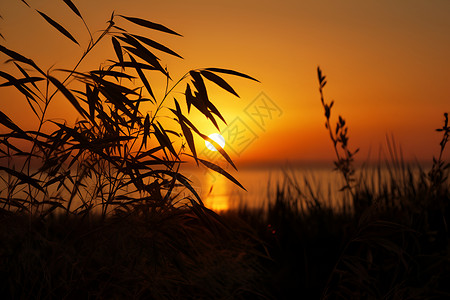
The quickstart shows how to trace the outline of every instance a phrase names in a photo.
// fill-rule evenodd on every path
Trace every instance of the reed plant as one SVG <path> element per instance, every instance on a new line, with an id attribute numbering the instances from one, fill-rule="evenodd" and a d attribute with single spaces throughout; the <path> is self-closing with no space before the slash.
<path id="1" fill-rule="evenodd" d="M 154 40 L 150 33 L 157 32 L 175 37 L 181 35 L 165 26 L 145 19 L 113 13 L 103 29 L 94 33 L 86 23 L 81 13 L 71 0 L 63 0 L 68 10 L 86 27 L 87 43 L 72 67 L 44 70 L 32 59 L 0 44 L 0 52 L 6 56 L 11 71 L 0 71 L 1 88 L 14 88 L 37 119 L 37 128 L 28 129 L 26 124 L 20 124 L 12 117 L 0 110 L 0 282 L 0 295 L 10 299 L 78 299 L 82 298 L 109 299 L 232 299 L 265 298 L 262 286 L 259 282 L 262 266 L 251 251 L 257 241 L 250 234 L 233 232 L 215 213 L 206 207 L 186 176 L 180 172 L 180 165 L 189 159 L 222 175 L 242 187 L 236 179 L 222 168 L 200 157 L 193 140 L 197 136 L 210 142 L 235 169 L 233 162 L 223 148 L 200 131 L 189 117 L 190 110 L 197 110 L 217 128 L 225 119 L 210 99 L 207 88 L 207 81 L 237 97 L 237 92 L 221 77 L 225 75 L 257 80 L 237 71 L 219 68 L 204 68 L 187 71 L 181 78 L 174 80 L 158 56 L 167 55 L 182 58 L 179 54 Z M 116 57 L 102 62 L 99 69 L 82 70 L 82 64 L 95 49 L 106 45 L 107 40 Z M 63 38 L 69 39 L 77 47 L 83 48 L 83 44 L 51 16 L 22 1 L 27 9 L 32 9 Z M 49 117 L 52 104 L 59 100 L 67 102 L 77 114 L 77 121 L 71 122 L 71 114 Z M 157 75 L 163 80 L 162 97 L 157 97 L 153 80 Z M 147 31 L 149 35 L 139 35 L 127 29 L 134 26 Z M 189 194 L 177 192 L 179 187 L 189 190 Z"/>
<path id="2" fill-rule="evenodd" d="M 442 299 L 450 297 L 450 292 L 447 283 L 450 279 L 449 242 L 450 201 L 449 166 L 443 159 L 449 133 L 448 114 L 444 114 L 443 126 L 437 130 L 442 136 L 439 155 L 434 158 L 430 170 L 425 170 L 422 165 L 405 161 L 393 138 L 387 138 L 389 158 L 374 165 L 367 163 L 356 169 L 354 159 L 357 151 L 350 150 L 347 124 L 340 115 L 334 127 L 331 122 L 333 102 L 328 103 L 324 97 L 325 77 L 319 67 L 318 71 L 320 100 L 325 113 L 326 127 L 336 155 L 334 170 L 342 179 L 343 185 L 336 195 L 325 191 L 326 182 L 315 183 L 289 169 L 284 170 L 284 176 L 277 184 L 275 190 L 269 190 L 265 207 L 251 210 L 243 205 L 235 211 L 226 213 L 245 220 L 265 245 L 259 250 L 268 256 L 260 261 L 271 273 L 265 284 L 274 299 Z"/>
<path id="3" fill-rule="evenodd" d="M 190 108 L 195 108 L 219 129 L 219 122 L 225 122 L 224 117 L 210 100 L 205 81 L 212 82 L 237 97 L 236 91 L 220 76 L 226 74 L 257 81 L 248 75 L 228 69 L 214 68 L 195 69 L 187 72 L 178 80 L 174 80 L 155 53 L 182 58 L 177 53 L 148 36 L 138 35 L 124 28 L 134 25 L 152 32 L 159 32 L 173 36 L 182 36 L 163 25 L 135 17 L 120 15 L 113 12 L 104 29 L 95 35 L 86 23 L 77 7 L 69 0 L 63 0 L 67 7 L 87 29 L 88 43 L 73 67 L 45 71 L 31 59 L 0 44 L 0 51 L 8 58 L 7 62 L 16 69 L 17 73 L 0 71 L 0 76 L 5 80 L 0 86 L 16 88 L 38 120 L 37 128 L 29 130 L 26 124 L 19 124 L 0 110 L 0 123 L 3 128 L 0 138 L 1 171 L 0 209 L 4 212 L 25 212 L 45 217 L 54 211 L 70 214 L 87 214 L 94 210 L 100 211 L 103 217 L 116 210 L 129 211 L 145 202 L 147 208 L 165 209 L 177 202 L 204 207 L 202 201 L 186 176 L 179 172 L 180 164 L 188 158 L 223 175 L 240 186 L 239 182 L 220 167 L 198 156 L 194 141 L 194 135 L 211 142 L 232 167 L 236 168 L 229 156 L 220 146 L 198 130 L 189 117 Z M 108 39 L 116 55 L 116 59 L 105 59 L 99 69 L 81 71 L 81 65 L 95 48 L 103 46 L 102 41 Z M 65 99 L 77 112 L 77 121 L 73 124 L 68 120 L 70 114 L 49 118 L 48 111 L 58 97 Z M 76 45 L 82 47 L 70 32 L 47 14 L 36 9 L 43 20 Z M 160 75 L 165 81 L 162 98 L 156 97 L 152 79 Z M 191 195 L 186 199 L 179 199 L 173 189 L 180 185 L 189 190 Z M 179 102 L 173 95 L 183 94 L 185 105 Z"/>
<path id="4" fill-rule="evenodd" d="M 431 168 L 428 172 L 419 164 L 405 162 L 393 139 L 387 139 L 390 158 L 372 167 L 365 163 L 359 170 L 354 166 L 354 157 L 357 152 L 350 150 L 347 123 L 340 115 L 334 128 L 331 124 L 331 113 L 334 102 L 328 103 L 324 98 L 325 77 L 318 67 L 319 90 L 321 103 L 324 109 L 327 129 L 336 155 L 335 168 L 345 182 L 337 196 L 324 193 L 323 184 L 315 185 L 306 179 L 301 185 L 299 175 L 288 170 L 273 192 L 269 194 L 266 210 L 253 211 L 241 206 L 237 214 L 248 221 L 265 243 L 269 259 L 265 264 L 273 276 L 266 283 L 276 299 L 285 299 L 292 297 L 311 299 L 441 299 L 450 297 L 450 290 L 448 286 L 450 266 L 449 230 L 450 206 L 449 164 L 442 159 L 449 136 L 448 113 L 444 113 L 444 125 L 436 131 L 442 133 L 439 155 L 434 160 Z M 338 198 L 341 202 L 337 208 L 330 198 Z"/>

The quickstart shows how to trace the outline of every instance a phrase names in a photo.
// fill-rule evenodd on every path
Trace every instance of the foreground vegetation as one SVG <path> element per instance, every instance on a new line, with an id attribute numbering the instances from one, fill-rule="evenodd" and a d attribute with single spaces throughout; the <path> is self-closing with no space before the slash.
<path id="1" fill-rule="evenodd" d="M 6 81 L 1 86 L 13 86 L 23 95 L 39 121 L 39 128 L 31 130 L 20 127 L 2 112 L 0 122 L 8 132 L 1 135 L 0 252 L 0 294 L 7 299 L 115 299 L 399 299 L 439 299 L 450 297 L 450 255 L 449 240 L 450 202 L 449 167 L 442 159 L 449 137 L 448 114 L 444 115 L 444 126 L 437 130 L 442 134 L 441 149 L 430 170 L 413 171 L 391 147 L 392 159 L 387 166 L 389 176 L 380 170 L 355 172 L 354 161 L 357 150 L 350 150 L 347 123 L 340 115 L 334 127 L 331 114 L 333 102 L 327 103 L 324 96 L 325 77 L 318 68 L 320 98 L 336 159 L 335 168 L 342 176 L 344 183 L 340 195 L 343 200 L 340 209 L 331 206 L 325 197 L 312 189 L 304 191 L 288 173 L 265 207 L 224 212 L 220 216 L 205 207 L 185 176 L 177 171 L 183 157 L 189 156 L 239 185 L 238 181 L 219 167 L 197 156 L 192 132 L 208 140 L 188 119 L 189 107 L 195 107 L 218 127 L 213 115 L 223 119 L 216 107 L 208 99 L 204 78 L 234 94 L 238 94 L 217 74 L 227 74 L 253 79 L 247 75 L 226 69 L 208 68 L 190 71 L 169 89 L 170 76 L 149 48 L 177 56 L 172 50 L 146 37 L 132 34 L 117 25 L 114 13 L 106 28 L 95 40 L 88 29 L 90 41 L 79 62 L 61 80 L 44 71 L 31 60 L 5 47 L 0 48 L 21 75 L 20 79 L 2 70 L 0 74 Z M 118 59 L 104 69 L 82 72 L 77 69 L 85 56 L 108 35 Z M 46 111 L 56 94 L 62 94 L 79 113 L 81 119 L 72 124 L 46 118 Z M 185 108 L 175 98 L 168 107 L 180 132 L 164 128 L 159 113 L 167 103 L 171 92 L 186 79 L 191 79 L 184 90 Z M 168 80 L 163 99 L 156 99 L 144 70 L 158 73 Z M 178 34 L 159 24 L 132 17 L 120 16 L 121 21 L 174 35 Z M 38 11 L 44 20 L 77 45 L 78 40 L 43 12 Z M 192 197 L 182 198 L 173 191 L 180 185 L 191 191 Z M 139 107 L 145 103 L 154 107 L 154 114 L 141 114 Z M 64 0 L 68 7 L 84 22 L 80 13 L 71 1 Z M 221 148 L 221 154 L 232 164 L 227 154 Z"/>
<path id="2" fill-rule="evenodd" d="M 340 209 L 327 204 L 326 196 L 313 189 L 303 190 L 296 183 L 298 178 L 292 177 L 287 173 L 284 181 L 280 183 L 266 207 L 247 209 L 243 206 L 238 210 L 223 212 L 219 218 L 214 214 L 203 214 L 204 208 L 193 206 L 156 208 L 144 202 L 130 211 L 117 213 L 105 219 L 96 214 L 68 215 L 49 215 L 43 218 L 24 213 L 1 211 L 1 293 L 13 299 L 44 298 L 221 299 L 440 299 L 449 297 L 450 261 L 448 224 L 449 220 L 450 186 L 448 180 L 448 165 L 443 162 L 442 158 L 449 132 L 448 122 L 446 114 L 440 153 L 430 170 L 426 171 L 407 164 L 393 154 L 392 160 L 386 164 L 388 172 L 382 171 L 381 165 L 375 170 L 363 170 L 357 177 L 354 172 L 340 193 L 344 200 Z M 379 183 L 373 179 L 384 177 Z"/>
<path id="3" fill-rule="evenodd" d="M 340 206 L 336 207 L 325 193 L 307 182 L 303 186 L 297 183 L 302 179 L 288 172 L 267 203 L 267 207 L 255 210 L 243 208 L 225 213 L 226 218 L 245 220 L 263 243 L 270 259 L 261 261 L 269 275 L 264 286 L 268 288 L 270 297 L 281 299 L 303 298 L 308 299 L 445 299 L 450 297 L 450 234 L 448 226 L 450 219 L 450 183 L 448 178 L 450 165 L 442 159 L 450 133 L 448 114 L 444 114 L 443 126 L 435 131 L 442 133 L 439 156 L 434 157 L 431 169 L 425 171 L 419 164 L 406 164 L 391 141 L 387 143 L 392 158 L 384 163 L 380 162 L 376 168 L 363 167 L 356 173 L 354 165 L 354 155 L 358 152 L 349 150 L 348 131 L 345 121 L 340 115 L 334 129 L 331 124 L 331 109 L 334 103 L 326 103 L 323 92 L 326 82 L 322 72 L 318 69 L 321 100 L 331 141 L 336 153 L 335 170 L 341 174 L 344 184 L 340 192 Z"/>
<path id="4" fill-rule="evenodd" d="M 1 241 L 0 254 L 1 293 L 12 299 L 43 298 L 59 299 L 64 298 L 205 299 L 439 299 L 449 298 L 450 262 L 448 223 L 449 219 L 450 186 L 446 177 L 436 182 L 436 166 L 429 172 L 414 172 L 410 166 L 393 161 L 389 166 L 390 174 L 383 184 L 373 185 L 369 178 L 386 175 L 378 169 L 355 179 L 354 195 L 347 193 L 347 208 L 338 209 L 325 204 L 327 200 L 317 193 L 300 190 L 293 177 L 280 183 L 268 206 L 257 209 L 246 209 L 243 205 L 239 210 L 223 212 L 219 218 L 204 214 L 198 207 L 172 207 L 156 210 L 148 204 L 142 204 L 126 214 L 117 214 L 104 219 L 99 215 L 49 215 L 44 219 L 26 214 L 2 212 L 0 236 Z M 349 200 L 364 203 L 358 211 Z M 449 169 L 441 169 L 446 176 Z"/>
<path id="5" fill-rule="evenodd" d="M 290 299 L 294 297 L 309 299 L 447 299 L 450 295 L 448 284 L 450 277 L 450 236 L 448 226 L 450 218 L 450 186 L 448 178 L 448 167 L 439 170 L 435 165 L 430 172 L 395 160 L 375 169 L 362 170 L 362 175 L 354 177 L 353 193 L 341 194 L 344 199 L 340 208 L 328 204 L 328 195 L 322 191 L 306 190 L 296 183 L 298 179 L 286 172 L 286 179 L 280 183 L 265 209 L 253 210 L 242 208 L 225 215 L 245 220 L 263 242 L 272 260 L 263 262 L 271 278 L 265 285 L 276 299 Z M 382 177 L 382 183 L 375 182 Z"/>

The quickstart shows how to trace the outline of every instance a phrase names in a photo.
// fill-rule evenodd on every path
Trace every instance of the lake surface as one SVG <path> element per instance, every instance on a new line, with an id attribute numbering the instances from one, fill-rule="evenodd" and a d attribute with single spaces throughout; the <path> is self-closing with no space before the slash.
<path id="1" fill-rule="evenodd" d="M 192 181 L 192 185 L 197 191 L 207 207 L 217 211 L 237 208 L 240 204 L 252 208 L 260 208 L 276 198 L 277 186 L 286 194 L 290 192 L 293 197 L 311 201 L 313 195 L 322 202 L 336 208 L 341 205 L 345 194 L 339 190 L 345 185 L 341 174 L 333 170 L 333 164 L 329 166 L 310 166 L 306 167 L 296 166 L 283 166 L 240 168 L 238 172 L 234 170 L 226 170 L 246 188 L 247 192 L 220 174 L 204 168 L 189 168 L 181 172 Z M 392 177 L 398 180 L 406 180 L 404 173 L 401 169 L 374 166 L 356 170 L 355 179 L 361 179 L 376 191 L 384 184 L 389 185 Z M 419 167 L 412 167 L 413 174 L 418 177 L 420 171 Z"/>
<path id="2" fill-rule="evenodd" d="M 225 169 L 244 186 L 246 190 L 244 190 L 222 175 L 203 167 L 186 167 L 179 171 L 190 180 L 192 186 L 197 192 L 206 206 L 216 211 L 220 211 L 237 208 L 242 205 L 252 208 L 266 207 L 268 202 L 276 199 L 277 187 L 286 194 L 290 194 L 294 200 L 311 200 L 314 196 L 321 202 L 335 208 L 339 208 L 342 204 L 344 193 L 339 191 L 344 184 L 341 174 L 333 170 L 333 164 L 316 166 L 297 166 L 293 165 L 262 167 L 242 167 L 237 171 L 230 169 Z M 393 172 L 395 180 L 402 180 L 402 171 L 397 172 L 395 168 L 379 168 L 374 167 L 356 171 L 355 178 L 360 179 L 362 174 L 363 181 L 376 189 L 380 188 L 380 180 L 385 184 L 389 184 Z M 181 198 L 191 196 L 191 192 L 183 186 L 175 190 L 180 194 Z M 420 168 L 415 167 L 412 172 L 417 176 Z M 62 192 L 64 200 L 70 197 L 66 192 Z M 0 182 L 0 186 L 3 191 L 4 186 Z M 88 191 L 91 185 L 87 182 Z M 80 203 L 74 203 L 75 208 Z M 0 175 L 5 175 L 3 171 Z"/>
<path id="3" fill-rule="evenodd" d="M 182 173 L 192 181 L 192 185 L 201 197 L 206 206 L 217 211 L 237 208 L 240 204 L 252 208 L 265 206 L 268 201 L 275 199 L 278 186 L 286 192 L 286 187 L 290 187 L 292 192 L 296 195 L 302 193 L 306 198 L 310 192 L 317 193 L 329 201 L 337 201 L 337 194 L 343 183 L 340 174 L 333 172 L 332 167 L 280 167 L 254 167 L 240 168 L 238 172 L 231 170 L 226 170 L 243 185 L 246 190 L 244 190 L 222 175 L 210 170 L 203 168 L 188 168 Z"/>
<path id="4" fill-rule="evenodd" d="M 255 167 L 239 168 L 239 172 L 233 169 L 226 169 L 226 171 L 239 181 L 246 191 L 222 175 L 209 169 L 201 167 L 187 167 L 179 171 L 190 180 L 192 186 L 197 192 L 206 206 L 214 210 L 218 211 L 236 208 L 240 205 L 244 205 L 252 208 L 259 208 L 265 205 L 269 201 L 275 198 L 277 185 L 282 184 L 293 186 L 307 192 L 308 188 L 307 183 L 318 193 L 322 193 L 329 190 L 334 194 L 338 191 L 342 183 L 342 179 L 338 173 L 332 171 L 332 167 L 284 167 L 280 166 L 264 167 Z M 48 187 L 48 191 L 50 195 L 61 194 L 63 199 L 69 199 L 71 194 L 61 188 L 58 193 L 56 189 L 57 183 Z M 85 177 L 83 182 L 86 188 L 81 188 L 83 195 L 88 199 L 87 191 L 92 192 L 95 182 Z M 176 193 L 180 193 L 180 198 L 192 196 L 191 192 L 185 187 L 176 188 Z M 81 204 L 78 196 L 75 196 L 72 208 Z M 17 190 L 27 191 L 25 185 L 21 185 Z M 0 191 L 5 189 L 4 182 L 0 182 Z M 0 176 L 7 178 L 7 174 L 0 170 Z M 26 195 L 18 192 L 19 197 Z M 104 190 L 109 190 L 106 186 Z"/>

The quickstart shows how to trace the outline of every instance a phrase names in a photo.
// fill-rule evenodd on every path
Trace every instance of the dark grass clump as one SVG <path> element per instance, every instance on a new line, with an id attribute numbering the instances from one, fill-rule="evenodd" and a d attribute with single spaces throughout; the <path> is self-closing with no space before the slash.
<path id="1" fill-rule="evenodd" d="M 319 299 L 335 263 L 338 259 L 340 251 L 344 246 L 345 241 L 349 239 L 353 230 L 352 225 L 355 217 L 349 214 L 337 213 L 331 207 L 317 206 L 313 202 L 302 208 L 296 204 L 305 200 L 296 193 L 294 187 L 286 183 L 278 187 L 274 197 L 270 199 L 268 207 L 257 209 L 251 209 L 243 206 L 236 210 L 225 212 L 223 216 L 226 221 L 229 217 L 244 220 L 262 242 L 257 248 L 266 255 L 261 257 L 261 263 L 268 271 L 268 276 L 264 277 L 265 281 L 264 285 L 268 288 L 270 297 L 277 299 Z"/>
<path id="2" fill-rule="evenodd" d="M 346 210 L 326 205 L 326 197 L 307 200 L 296 192 L 297 187 L 292 186 L 293 181 L 285 181 L 284 185 L 280 185 L 267 208 L 255 209 L 242 208 L 225 213 L 225 217 L 243 219 L 263 243 L 257 248 L 268 257 L 261 256 L 261 262 L 270 273 L 265 279 L 271 296 L 277 299 L 289 299 L 293 297 L 308 299 L 441 299 L 450 297 L 450 291 L 447 283 L 450 279 L 450 257 L 448 224 L 450 220 L 449 208 L 450 188 L 447 180 L 439 189 L 439 194 L 435 193 L 434 184 L 426 172 L 413 172 L 408 168 L 385 180 L 390 184 L 373 186 L 367 182 L 356 190 L 354 201 L 366 201 L 364 210 L 358 212 L 349 206 Z M 366 176 L 375 176 L 367 171 Z M 299 205 L 300 201 L 304 203 L 303 207 Z"/>
<path id="3" fill-rule="evenodd" d="M 6 299 L 265 299 L 261 277 L 265 272 L 254 251 L 258 242 L 245 232 L 233 231 L 214 218 L 198 217 L 195 211 L 190 208 L 154 213 L 144 208 L 125 216 L 119 216 L 103 219 L 99 216 L 80 217 L 55 216 L 44 221 L 38 218 L 15 214 L 1 217 L 0 238 L 2 242 L 0 248 L 0 293 Z"/>

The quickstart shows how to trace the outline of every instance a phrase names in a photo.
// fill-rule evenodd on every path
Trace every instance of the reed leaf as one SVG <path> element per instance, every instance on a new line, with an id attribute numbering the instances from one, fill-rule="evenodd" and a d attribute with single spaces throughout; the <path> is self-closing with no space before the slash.
<path id="1" fill-rule="evenodd" d="M 26 97 L 34 100 L 35 101 L 36 101 L 33 96 L 29 89 L 24 85 L 22 84 L 21 80 L 17 79 L 11 75 L 5 72 L 1 71 L 0 72 L 0 76 L 8 80 L 8 82 L 4 83 L 3 86 L 8 86 L 12 85 Z"/>
<path id="2" fill-rule="evenodd" d="M 24 0 L 22 0 L 20 1 L 26 5 L 26 6 L 30 7 L 28 3 Z"/>
<path id="3" fill-rule="evenodd" d="M 138 48 L 126 46 L 122 47 L 127 50 L 129 52 L 135 55 L 148 63 L 156 69 L 165 75 L 168 76 L 168 74 L 162 67 L 154 55 L 149 51 L 145 48 Z"/>
<path id="4" fill-rule="evenodd" d="M 198 158 L 199 161 L 208 168 L 220 174 L 221 174 L 231 181 L 244 190 L 247 191 L 234 177 L 224 170 L 219 166 L 211 162 Z"/>
<path id="5" fill-rule="evenodd" d="M 15 62 L 13 62 L 14 64 L 19 70 L 26 78 L 30 78 L 31 77 L 20 65 Z M 38 90 L 38 88 L 34 82 L 31 82 L 31 84 L 32 84 L 34 88 Z"/>
<path id="6" fill-rule="evenodd" d="M 66 5 L 69 6 L 70 9 L 78 16 L 82 19 L 83 19 L 81 15 L 81 14 L 77 8 L 73 3 L 71 0 L 63 0 Z"/>
<path id="7" fill-rule="evenodd" d="M 39 77 L 28 77 L 24 78 L 16 79 L 14 82 L 10 81 L 0 84 L 0 87 L 5 86 L 9 86 L 14 85 L 14 86 L 18 85 L 22 85 L 26 83 L 30 83 L 34 84 L 36 82 L 44 80 L 43 78 Z"/>
<path id="8" fill-rule="evenodd" d="M 78 102 L 78 101 L 75 97 L 59 80 L 54 77 L 47 75 L 47 77 L 57 89 L 61 91 L 62 93 L 69 101 L 75 108 L 80 114 L 80 115 L 84 117 L 84 116 L 88 117 L 87 113 L 81 106 Z"/>
<path id="9" fill-rule="evenodd" d="M 21 183 L 24 183 L 32 185 L 32 186 L 41 191 L 44 192 L 44 191 L 43 187 L 39 184 L 40 181 L 28 175 L 6 167 L 0 166 L 0 170 L 2 170 L 15 177 L 20 180 Z"/>
<path id="10" fill-rule="evenodd" d="M 206 117 L 210 119 L 218 130 L 219 130 L 218 124 L 216 122 L 211 113 L 213 113 L 216 115 L 226 124 L 226 121 L 217 109 L 209 99 L 205 84 L 201 76 L 200 75 L 201 73 L 197 71 L 190 71 L 190 75 L 194 80 L 194 85 L 199 93 L 196 96 L 196 97 L 202 105 L 201 108 Z"/>
<path id="11" fill-rule="evenodd" d="M 160 145 L 144 152 L 142 152 L 138 155 L 136 157 L 138 160 L 143 158 L 147 156 L 150 156 L 155 153 L 163 149 L 163 146 Z"/>
<path id="12" fill-rule="evenodd" d="M 190 71 L 190 75 L 194 79 L 193 83 L 197 91 L 194 96 L 190 92 L 190 87 L 188 86 L 185 94 L 186 98 L 186 102 L 188 103 L 188 108 L 191 103 L 195 107 L 208 119 L 212 122 L 215 127 L 219 130 L 219 127 L 209 108 L 210 104 L 207 93 L 206 88 L 202 79 L 198 72 L 194 71 Z"/>
<path id="13" fill-rule="evenodd" d="M 95 88 L 93 89 L 88 85 L 90 84 L 85 84 L 86 90 L 85 97 L 86 95 L 86 100 L 88 104 L 89 108 L 89 119 L 94 123 L 92 124 L 96 124 L 95 117 L 95 113 L 99 100 L 98 95 L 99 91 Z"/>
<path id="14" fill-rule="evenodd" d="M 90 74 L 94 74 L 100 76 L 100 77 L 107 76 L 111 76 L 118 80 L 118 78 L 123 78 L 128 79 L 130 80 L 135 78 L 134 76 L 121 72 L 119 72 L 111 70 L 94 70 L 89 72 Z"/>
<path id="15" fill-rule="evenodd" d="M 220 73 L 233 75 L 245 78 L 258 82 L 260 82 L 260 81 L 250 76 L 243 73 L 232 70 L 219 68 L 205 68 L 204 70 L 217 73 Z"/>
<path id="16" fill-rule="evenodd" d="M 24 152 L 9 142 L 8 141 L 7 139 L 1 139 L 0 142 L 0 144 L 4 144 L 8 149 L 9 150 L 13 150 L 17 152 L 18 154 L 22 154 L 22 153 L 26 154 L 28 153 Z M 6 157 L 12 156 L 1 149 L 0 150 Z M 0 117 L 2 117 L 1 115 Z"/>
<path id="17" fill-rule="evenodd" d="M 186 124 L 183 117 L 180 106 L 177 100 L 174 97 L 175 107 L 176 105 L 176 110 L 171 110 L 177 117 L 183 133 L 189 148 L 191 151 L 195 160 L 197 161 L 197 155 L 195 147 L 195 145 L 192 133 L 188 126 Z"/>
<path id="18" fill-rule="evenodd" d="M 13 59 L 14 60 L 19 61 L 21 62 L 29 65 L 36 69 L 38 72 L 45 76 L 46 75 L 32 60 L 27 58 L 20 54 L 5 47 L 1 45 L 0 46 L 0 51 L 2 52 Z"/>
<path id="19" fill-rule="evenodd" d="M 124 68 L 124 65 L 123 54 L 121 46 L 117 39 L 113 36 L 111 38 L 114 50 L 119 61 L 121 67 Z"/>
<path id="20" fill-rule="evenodd" d="M 152 22 L 144 19 L 133 17 L 129 17 L 121 15 L 118 15 L 121 17 L 127 20 L 140 26 L 142 26 L 151 29 L 156 30 L 175 35 L 181 36 L 183 36 L 179 34 L 163 25 Z"/>
<path id="21" fill-rule="evenodd" d="M 37 10 L 38 13 L 51 25 L 61 33 L 78 45 L 80 45 L 79 44 L 73 36 L 62 26 L 48 16 L 44 13 Z"/>
<path id="22" fill-rule="evenodd" d="M 131 62 L 131 66 L 135 69 L 138 74 L 139 78 L 140 78 L 151 97 L 156 100 L 156 99 L 151 88 L 150 84 L 147 79 L 140 66 L 136 61 L 133 56 L 129 55 Z"/>
<path id="23" fill-rule="evenodd" d="M 180 58 L 182 59 L 184 57 L 182 57 L 178 54 L 172 50 L 161 44 L 157 42 L 146 37 L 135 35 L 131 35 L 135 38 L 146 44 L 151 47 L 161 51 Z"/>
<path id="24" fill-rule="evenodd" d="M 239 96 L 229 84 L 224 80 L 220 77 L 213 73 L 209 71 L 204 70 L 200 70 L 201 75 L 213 82 L 222 88 L 236 96 L 239 97 Z"/>
<path id="25" fill-rule="evenodd" d="M 160 145 L 161 145 L 168 149 L 177 159 L 179 158 L 177 153 L 173 147 L 172 143 L 166 133 L 164 129 L 158 121 L 157 124 L 151 124 L 154 129 L 154 132 L 153 132 L 157 139 Z"/>
<path id="26" fill-rule="evenodd" d="M 150 117 L 148 113 L 147 112 L 144 122 L 144 127 L 143 140 L 142 142 L 145 148 L 147 145 L 147 138 L 149 137 L 150 129 Z"/>
<path id="27" fill-rule="evenodd" d="M 14 131 L 21 133 L 24 135 L 26 135 L 24 131 L 18 126 L 5 114 L 1 111 L 0 112 L 0 123 Z"/>

